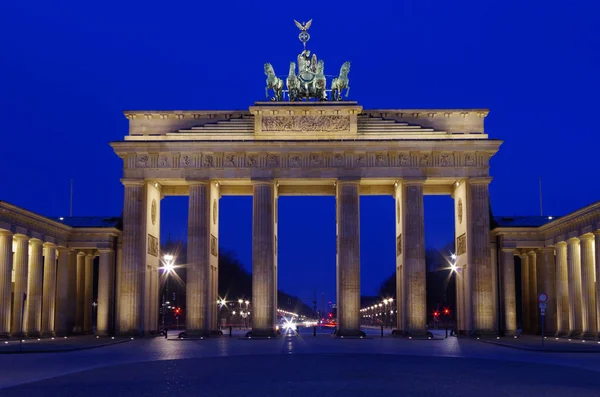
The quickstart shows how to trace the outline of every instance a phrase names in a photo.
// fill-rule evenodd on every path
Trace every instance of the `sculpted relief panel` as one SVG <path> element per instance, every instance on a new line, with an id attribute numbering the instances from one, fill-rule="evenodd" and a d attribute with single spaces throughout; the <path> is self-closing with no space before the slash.
<path id="1" fill-rule="evenodd" d="M 379 167 L 400 168 L 408 167 L 412 168 L 447 167 L 473 167 L 486 166 L 483 161 L 476 160 L 485 156 L 478 156 L 474 153 L 448 152 L 405 152 L 387 151 L 359 152 L 350 151 L 346 152 L 313 152 L 279 153 L 275 152 L 195 153 L 183 153 L 173 155 L 139 154 L 125 165 L 136 168 L 209 168 L 330 168 L 361 167 L 375 168 Z"/>
<path id="2" fill-rule="evenodd" d="M 269 132 L 275 132 L 279 131 L 288 132 L 342 132 L 350 130 L 350 118 L 346 116 L 263 116 L 261 125 L 262 131 Z"/>

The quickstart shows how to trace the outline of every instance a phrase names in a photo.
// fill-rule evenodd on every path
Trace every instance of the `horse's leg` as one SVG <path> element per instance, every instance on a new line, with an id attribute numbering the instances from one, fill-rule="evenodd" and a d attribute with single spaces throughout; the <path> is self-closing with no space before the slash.
<path id="1" fill-rule="evenodd" d="M 348 84 L 346 87 L 346 94 L 345 97 L 346 95 L 346 99 L 349 95 L 350 88 Z"/>
<path id="2" fill-rule="evenodd" d="M 269 98 L 268 91 L 268 86 L 266 86 L 265 89 L 266 98 Z"/>

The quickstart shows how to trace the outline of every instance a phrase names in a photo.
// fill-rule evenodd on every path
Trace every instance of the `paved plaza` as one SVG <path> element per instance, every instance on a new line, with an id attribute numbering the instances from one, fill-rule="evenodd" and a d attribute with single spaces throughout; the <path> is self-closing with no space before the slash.
<path id="1" fill-rule="evenodd" d="M 243 340 L 239 331 L 234 336 L 199 340 L 184 340 L 157 338 L 139 339 L 106 347 L 60 353 L 20 354 L 0 354 L 0 395 L 4 397 L 29 395 L 108 396 L 161 395 L 248 396 L 275 395 L 279 393 L 310 393 L 316 396 L 342 395 L 347 396 L 387 393 L 385 395 L 470 396 L 565 395 L 600 396 L 600 353 L 551 353 L 509 348 L 471 339 L 406 340 L 380 336 L 371 330 L 366 339 L 336 339 L 323 332 L 314 337 L 307 330 L 300 335 L 261 340 Z"/>

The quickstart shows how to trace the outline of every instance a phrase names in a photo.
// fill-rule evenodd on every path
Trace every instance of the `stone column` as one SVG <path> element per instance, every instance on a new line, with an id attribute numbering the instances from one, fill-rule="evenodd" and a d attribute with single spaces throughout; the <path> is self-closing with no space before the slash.
<path id="1" fill-rule="evenodd" d="M 529 306 L 530 314 L 530 333 L 538 333 L 540 330 L 538 326 L 539 324 L 538 318 L 539 318 L 538 298 L 537 277 L 537 256 L 535 251 L 531 251 L 528 253 L 529 257 L 529 296 L 530 308 Z"/>
<path id="2" fill-rule="evenodd" d="M 103 248 L 99 250 L 98 294 L 97 319 L 97 334 L 103 336 L 108 335 L 111 330 L 111 326 L 113 310 L 113 304 L 114 262 L 114 250 Z"/>
<path id="3" fill-rule="evenodd" d="M 567 242 L 568 278 L 569 313 L 569 335 L 577 337 L 581 335 L 582 331 L 582 290 L 581 267 L 581 263 L 580 242 L 578 238 L 570 238 Z"/>
<path id="4" fill-rule="evenodd" d="M 467 240 L 467 250 L 469 254 L 472 282 L 470 286 L 472 304 L 473 332 L 481 334 L 495 334 L 494 326 L 495 322 L 495 312 L 492 283 L 492 273 L 489 250 L 490 245 L 489 192 L 488 188 L 491 178 L 474 178 L 469 180 L 469 201 L 467 206 L 469 238 Z"/>
<path id="5" fill-rule="evenodd" d="M 89 254 L 85 256 L 85 276 L 84 299 L 84 307 L 83 314 L 84 318 L 83 325 L 83 333 L 91 333 L 93 325 L 93 312 L 94 312 L 92 304 L 93 302 L 93 267 L 94 255 Z"/>
<path id="6" fill-rule="evenodd" d="M 581 267 L 582 289 L 582 338 L 595 338 L 598 333 L 596 311 L 595 278 L 595 257 L 594 236 L 591 232 L 580 237 L 581 243 Z"/>
<path id="7" fill-rule="evenodd" d="M 187 270 L 186 297 L 187 314 L 186 333 L 196 335 L 208 335 L 209 331 L 208 316 L 208 284 L 210 260 L 210 185 L 208 181 L 194 181 L 189 183 L 188 243 L 187 254 L 188 265 Z"/>
<path id="8" fill-rule="evenodd" d="M 538 267 L 538 292 L 540 293 L 544 292 L 548 297 L 547 305 L 545 313 L 545 334 L 548 335 L 554 334 L 557 330 L 557 306 L 556 283 L 556 268 L 554 251 L 554 247 L 546 247 L 540 251 L 540 263 Z"/>
<path id="9" fill-rule="evenodd" d="M 67 319 L 68 331 L 70 333 L 76 332 L 77 305 L 78 307 L 77 298 L 78 284 L 77 277 L 78 251 L 73 250 L 68 250 L 68 277 L 67 281 L 68 285 L 67 295 L 68 307 Z"/>
<path id="10" fill-rule="evenodd" d="M 220 194 L 217 182 L 210 182 L 210 223 L 209 227 L 210 239 L 210 249 L 208 283 L 209 288 L 208 291 L 208 330 L 215 334 L 218 328 L 217 319 L 219 311 L 217 302 L 219 298 L 218 291 L 218 259 L 219 249 L 218 240 L 219 236 L 218 231 L 218 205 Z"/>
<path id="11" fill-rule="evenodd" d="M 56 292 L 56 246 L 51 243 L 46 243 L 43 245 L 44 255 L 44 267 L 43 284 L 42 323 L 41 332 L 43 336 L 55 336 L 55 314 Z"/>
<path id="12" fill-rule="evenodd" d="M 531 332 L 531 305 L 530 296 L 529 263 L 529 256 L 526 254 L 520 254 L 521 264 L 521 304 L 522 322 L 521 326 L 524 332 Z"/>
<path id="13" fill-rule="evenodd" d="M 405 305 L 406 331 L 410 334 L 415 335 L 424 334 L 426 329 L 426 275 L 425 252 L 424 227 L 423 181 L 404 181 L 404 206 L 403 223 L 404 230 L 403 235 L 404 243 L 403 256 L 405 283 L 406 290 L 405 295 L 407 301 Z"/>
<path id="14" fill-rule="evenodd" d="M 253 181 L 253 248 L 252 271 L 252 336 L 271 336 L 275 334 L 276 319 L 275 270 L 275 211 L 276 189 L 274 181 L 269 180 L 265 181 Z"/>
<path id="15" fill-rule="evenodd" d="M 74 332 L 79 333 L 83 332 L 84 322 L 85 298 L 85 258 L 86 254 L 82 252 L 78 252 L 77 255 L 76 280 L 76 292 L 75 296 L 76 308 Z"/>
<path id="16" fill-rule="evenodd" d="M 503 281 L 504 303 L 505 329 L 505 333 L 507 336 L 511 336 L 515 335 L 517 331 L 516 308 L 516 291 L 515 284 L 514 261 L 514 248 L 502 248 L 502 277 Z"/>
<path id="17" fill-rule="evenodd" d="M 25 311 L 25 333 L 29 336 L 40 336 L 41 332 L 42 296 L 43 260 L 42 241 L 37 239 L 30 239 L 29 244 L 30 252 L 29 257 L 27 289 L 27 299 Z"/>
<path id="18" fill-rule="evenodd" d="M 556 244 L 556 276 L 557 330 L 556 334 L 561 336 L 569 334 L 569 303 L 568 280 L 567 250 L 567 246 L 566 242 L 562 241 Z"/>
<path id="19" fill-rule="evenodd" d="M 124 188 L 123 230 L 122 239 L 122 262 L 118 276 L 119 286 L 117 329 L 119 334 L 139 335 L 142 331 L 142 318 L 141 314 L 144 307 L 141 300 L 143 280 L 145 273 L 145 260 L 146 254 L 143 250 L 145 238 L 144 233 L 145 227 L 142 223 L 142 209 L 144 181 L 140 180 L 122 180 Z"/>
<path id="20" fill-rule="evenodd" d="M 402 235 L 404 222 L 403 215 L 405 211 L 404 192 L 404 184 L 397 182 L 394 185 L 394 191 L 396 222 L 396 230 L 395 234 L 396 242 L 396 324 L 396 332 L 402 332 L 406 330 L 406 319 L 405 315 L 406 311 L 405 282 L 403 256 L 404 248 Z"/>
<path id="21" fill-rule="evenodd" d="M 337 259 L 337 289 L 338 293 L 337 312 L 337 336 L 361 336 L 360 323 L 360 205 L 359 182 L 355 180 L 350 181 L 340 180 L 337 182 L 336 199 L 337 239 L 338 254 Z"/>
<path id="22" fill-rule="evenodd" d="M 55 319 L 55 334 L 60 335 L 65 335 L 70 332 L 69 321 L 71 306 L 69 300 L 69 254 L 69 250 L 65 247 L 57 247 L 58 254 L 57 279 Z"/>
<path id="23" fill-rule="evenodd" d="M 596 281 L 595 285 L 596 307 L 596 315 L 598 335 L 600 339 L 600 230 L 594 231 L 595 243 L 595 279 Z"/>
<path id="24" fill-rule="evenodd" d="M 13 240 L 12 233 L 2 230 L 0 233 L 0 338 L 6 338 L 10 336 L 11 301 L 12 285 L 12 278 L 13 256 L 12 252 Z"/>
<path id="25" fill-rule="evenodd" d="M 21 325 L 23 325 L 23 332 L 25 329 L 25 318 L 23 318 L 23 295 L 27 293 L 28 271 L 29 245 L 29 239 L 26 235 L 17 234 L 13 236 L 15 251 L 13 257 L 13 265 L 15 277 L 14 286 L 14 297 L 11 327 L 11 335 L 19 337 L 21 330 Z"/>

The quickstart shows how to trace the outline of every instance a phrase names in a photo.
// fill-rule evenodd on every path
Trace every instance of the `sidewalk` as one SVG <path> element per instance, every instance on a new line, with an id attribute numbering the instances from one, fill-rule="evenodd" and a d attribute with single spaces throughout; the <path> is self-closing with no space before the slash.
<path id="1" fill-rule="evenodd" d="M 545 337 L 544 344 L 543 348 L 541 336 L 523 335 L 517 338 L 511 337 L 479 338 L 480 342 L 492 344 L 504 347 L 522 350 L 555 353 L 600 353 L 600 342 L 596 340 L 587 340 L 583 341 L 579 339 L 574 339 L 570 340 L 565 338 Z"/>
<path id="2" fill-rule="evenodd" d="M 95 337 L 91 335 L 85 336 L 76 336 L 33 339 L 25 339 L 21 344 L 18 339 L 14 339 L 2 341 L 0 339 L 0 354 L 42 353 L 66 352 L 73 351 L 97 348 L 127 342 L 132 340 L 131 338 L 117 337 Z"/>

